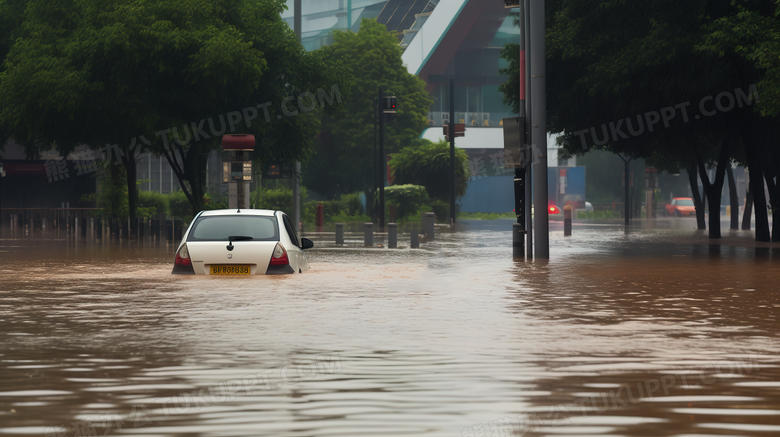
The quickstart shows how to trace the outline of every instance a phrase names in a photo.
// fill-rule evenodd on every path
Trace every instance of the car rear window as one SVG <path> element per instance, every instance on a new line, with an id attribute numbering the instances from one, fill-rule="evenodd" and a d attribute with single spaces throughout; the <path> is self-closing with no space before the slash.
<path id="1" fill-rule="evenodd" d="M 195 221 L 186 241 L 228 241 L 230 236 L 237 236 L 252 237 L 253 241 L 279 241 L 279 236 L 276 218 L 264 216 L 236 215 L 231 215 L 227 216 L 212 216 L 200 217 Z"/>
<path id="2" fill-rule="evenodd" d="M 677 203 L 677 205 L 682 206 L 694 206 L 694 202 L 691 200 L 678 200 Z"/>

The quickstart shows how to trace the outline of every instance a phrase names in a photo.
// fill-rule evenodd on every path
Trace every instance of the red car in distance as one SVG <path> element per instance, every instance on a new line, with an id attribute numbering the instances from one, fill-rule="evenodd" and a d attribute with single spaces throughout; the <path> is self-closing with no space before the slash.
<path id="1" fill-rule="evenodd" d="M 678 198 L 673 198 L 671 203 L 666 205 L 667 215 L 669 216 L 682 217 L 695 216 L 695 205 L 693 199 L 689 198 L 677 197 Z"/>

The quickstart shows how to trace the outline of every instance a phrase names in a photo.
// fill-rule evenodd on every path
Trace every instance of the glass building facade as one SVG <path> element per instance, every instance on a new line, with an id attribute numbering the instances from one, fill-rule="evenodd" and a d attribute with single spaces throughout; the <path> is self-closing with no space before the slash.
<path id="1" fill-rule="evenodd" d="M 505 44 L 519 41 L 519 30 L 512 25 L 513 17 L 508 15 L 491 38 L 487 39 L 488 43 L 482 46 L 470 44 L 468 38 L 464 43 L 441 75 L 431 75 L 428 80 L 434 102 L 428 116 L 429 126 L 441 126 L 449 121 L 450 101 L 449 82 L 451 77 L 455 84 L 455 122 L 466 124 L 469 128 L 478 127 L 500 127 L 503 118 L 516 116 L 503 101 L 504 96 L 499 90 L 499 86 L 507 81 L 508 77 L 499 75 L 498 70 L 509 65 L 499 56 Z"/>

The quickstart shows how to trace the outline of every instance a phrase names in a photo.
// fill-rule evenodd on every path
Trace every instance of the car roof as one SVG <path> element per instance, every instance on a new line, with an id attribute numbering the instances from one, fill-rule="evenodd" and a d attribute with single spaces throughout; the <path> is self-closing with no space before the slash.
<path id="1" fill-rule="evenodd" d="M 202 217 L 215 216 L 235 215 L 242 214 L 260 216 L 274 216 L 276 210 L 252 209 L 223 209 L 219 210 L 211 210 L 203 211 L 200 216 Z"/>

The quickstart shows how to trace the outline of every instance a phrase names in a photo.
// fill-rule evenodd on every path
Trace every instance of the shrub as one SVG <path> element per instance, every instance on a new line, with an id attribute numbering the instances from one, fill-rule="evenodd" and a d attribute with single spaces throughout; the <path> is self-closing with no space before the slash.
<path id="1" fill-rule="evenodd" d="M 210 210 L 227 209 L 229 208 L 229 200 L 228 196 L 218 192 L 219 193 L 206 193 L 204 196 L 205 204 L 205 208 Z"/>
<path id="2" fill-rule="evenodd" d="M 138 194 L 138 208 L 137 217 L 155 217 L 162 214 L 169 215 L 169 197 L 161 193 L 150 191 L 140 191 Z"/>
<path id="3" fill-rule="evenodd" d="M 603 210 L 599 210 L 597 211 L 578 211 L 577 217 L 584 219 L 593 219 L 616 218 L 621 218 L 621 211 Z"/>
<path id="4" fill-rule="evenodd" d="M 435 212 L 437 223 L 449 223 L 450 219 L 450 205 L 448 201 L 438 200 L 431 203 L 431 211 Z M 456 203 L 456 215 L 458 211 L 458 207 Z"/>
<path id="5" fill-rule="evenodd" d="M 192 206 L 183 191 L 179 190 L 167 194 L 169 210 L 172 216 L 180 218 L 188 223 L 193 216 L 192 211 Z"/>
<path id="6" fill-rule="evenodd" d="M 385 188 L 385 199 L 390 210 L 393 211 L 393 217 L 396 219 L 405 217 L 410 214 L 417 211 L 419 207 L 429 202 L 429 197 L 427 191 L 423 186 L 407 184 L 408 185 L 394 185 Z"/>
<path id="7" fill-rule="evenodd" d="M 445 200 L 449 198 L 450 164 L 450 145 L 443 141 L 435 143 L 426 140 L 423 145 L 406 147 L 399 152 L 393 155 L 390 165 L 394 183 L 399 184 L 412 184 L 424 186 L 432 199 Z M 456 197 L 462 197 L 465 193 L 467 187 L 468 177 L 466 170 L 468 166 L 468 156 L 463 150 L 455 149 Z"/>

